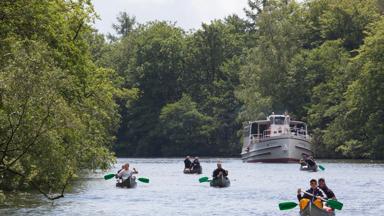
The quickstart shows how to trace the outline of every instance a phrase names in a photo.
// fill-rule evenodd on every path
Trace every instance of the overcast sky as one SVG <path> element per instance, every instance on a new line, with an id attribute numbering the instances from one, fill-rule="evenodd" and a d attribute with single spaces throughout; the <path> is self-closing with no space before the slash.
<path id="1" fill-rule="evenodd" d="M 102 20 L 97 20 L 95 26 L 100 32 L 104 33 L 113 32 L 111 25 L 116 22 L 116 18 L 120 11 L 124 11 L 131 15 L 136 16 L 136 20 L 141 23 L 144 23 L 148 21 L 161 20 L 176 22 L 176 25 L 181 27 L 186 30 L 197 29 L 200 27 L 202 22 L 207 23 L 212 20 L 224 18 L 226 16 L 232 14 L 236 14 L 241 17 L 245 17 L 244 8 L 247 7 L 247 0 L 92 0 L 96 11 Z"/>

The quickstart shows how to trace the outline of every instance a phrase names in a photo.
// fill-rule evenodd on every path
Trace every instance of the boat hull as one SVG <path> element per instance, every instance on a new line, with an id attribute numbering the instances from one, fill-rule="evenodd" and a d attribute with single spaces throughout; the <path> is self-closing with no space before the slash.
<path id="1" fill-rule="evenodd" d="M 221 177 L 210 181 L 210 186 L 213 187 L 221 187 L 219 188 L 225 187 L 229 187 L 230 185 L 230 180 L 226 177 Z"/>
<path id="2" fill-rule="evenodd" d="M 182 172 L 185 174 L 202 174 L 202 168 L 200 167 L 199 169 L 189 170 L 190 169 L 186 169 Z"/>
<path id="3" fill-rule="evenodd" d="M 313 165 L 315 166 L 301 166 L 300 169 L 302 171 L 308 171 L 317 172 L 318 170 L 318 165 Z"/>
<path id="4" fill-rule="evenodd" d="M 282 136 L 278 136 L 264 139 L 258 142 L 252 143 L 247 147 L 250 149 L 244 148 L 241 155 L 244 162 L 256 162 L 277 163 L 281 163 L 298 162 L 301 158 L 303 154 L 312 155 L 310 140 L 303 137 L 284 135 L 280 135 Z"/>
<path id="5" fill-rule="evenodd" d="M 136 178 L 132 177 L 134 178 L 130 177 L 132 178 L 129 178 L 126 180 L 122 182 L 118 182 L 116 183 L 116 187 L 125 188 L 135 188 L 137 185 Z"/>
<path id="6" fill-rule="evenodd" d="M 330 212 L 324 211 L 326 210 L 321 209 L 316 206 L 312 204 L 310 204 L 301 211 L 300 212 L 300 216 L 335 216 L 335 215 L 334 211 Z"/>

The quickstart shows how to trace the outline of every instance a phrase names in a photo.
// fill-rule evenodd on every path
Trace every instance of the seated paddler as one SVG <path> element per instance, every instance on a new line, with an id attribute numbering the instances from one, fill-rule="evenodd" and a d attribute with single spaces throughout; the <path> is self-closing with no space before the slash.
<path id="1" fill-rule="evenodd" d="M 185 158 L 184 163 L 185 167 L 184 170 L 190 170 L 192 166 L 192 163 L 190 159 L 190 156 L 186 156 L 186 160 Z"/>
<path id="2" fill-rule="evenodd" d="M 138 174 L 138 172 L 134 167 L 133 170 L 130 170 L 129 167 L 129 163 L 125 163 L 123 166 L 124 168 L 118 173 L 118 177 L 122 179 L 123 181 L 123 182 L 132 177 L 133 178 L 134 178 L 133 174 Z"/>
<path id="3" fill-rule="evenodd" d="M 319 208 L 323 208 L 322 199 L 323 197 L 324 199 L 324 195 L 318 187 L 316 179 L 311 179 L 310 182 L 310 187 L 302 196 L 302 192 L 301 189 L 298 189 L 297 193 L 297 197 L 300 202 L 300 208 L 303 209 L 310 203 L 312 203 L 318 207 Z"/>
<path id="4" fill-rule="evenodd" d="M 228 171 L 222 168 L 222 166 L 221 162 L 219 162 L 217 163 L 217 167 L 213 172 L 213 176 L 212 174 L 213 179 L 216 179 L 222 176 L 227 177 L 228 175 Z"/>

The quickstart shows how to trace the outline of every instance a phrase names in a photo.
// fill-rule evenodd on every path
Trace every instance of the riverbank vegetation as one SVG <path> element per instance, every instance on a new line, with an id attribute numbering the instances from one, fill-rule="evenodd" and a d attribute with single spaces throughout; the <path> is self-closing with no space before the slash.
<path id="1" fill-rule="evenodd" d="M 162 21 L 138 23 L 134 17 L 122 11 L 113 27 L 117 33 L 104 36 L 91 27 L 96 15 L 90 1 L 3 0 L 0 4 L 0 189 L 7 190 L 33 187 L 52 200 L 61 197 L 68 183 L 84 169 L 105 168 L 113 161 L 113 150 L 120 156 L 142 156 L 149 157 L 194 155 L 207 156 L 238 156 L 241 148 L 241 122 L 264 118 L 273 111 L 277 113 L 289 112 L 294 118 L 308 122 L 313 136 L 317 156 L 330 158 L 383 159 L 384 155 L 384 54 L 384 3 L 379 0 L 309 0 L 302 2 L 278 0 L 251 0 L 246 10 L 247 17 L 243 19 L 235 14 L 203 25 L 199 29 L 191 31 L 184 30 L 171 23 Z"/>

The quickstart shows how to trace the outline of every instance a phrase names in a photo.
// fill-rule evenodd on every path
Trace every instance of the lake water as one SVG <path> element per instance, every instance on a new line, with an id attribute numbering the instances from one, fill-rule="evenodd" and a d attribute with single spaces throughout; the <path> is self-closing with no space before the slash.
<path id="1" fill-rule="evenodd" d="M 324 177 L 328 185 L 335 193 L 340 202 L 344 203 L 343 210 L 337 211 L 337 215 L 351 216 L 372 215 L 379 216 L 384 214 L 384 164 L 319 161 L 327 170 L 315 173 L 299 171 L 299 164 L 282 164 L 244 163 L 239 159 L 228 159 L 222 158 L 224 168 L 229 170 L 229 177 L 232 185 L 228 188 L 211 188 L 208 183 L 199 183 L 198 179 L 203 176 L 210 176 L 218 159 L 202 159 L 203 175 L 186 175 L 182 173 L 183 167 L 183 159 L 121 159 L 110 172 L 93 174 L 76 184 L 73 191 L 65 194 L 64 198 L 52 202 L 44 200 L 40 195 L 21 195 L 25 198 L 19 202 L 10 204 L 10 200 L 0 208 L 0 215 L 140 215 L 144 216 L 153 215 L 161 216 L 186 215 L 243 215 L 288 216 L 299 215 L 298 208 L 282 212 L 278 208 L 278 203 L 284 201 L 296 201 L 296 192 L 298 188 L 308 189 L 310 178 L 316 178 Z M 103 175 L 117 170 L 124 162 L 128 162 L 140 172 L 138 176 L 148 177 L 150 181 L 149 185 L 139 182 L 136 189 L 126 189 L 116 188 L 114 178 L 107 181 L 103 179 Z"/>

